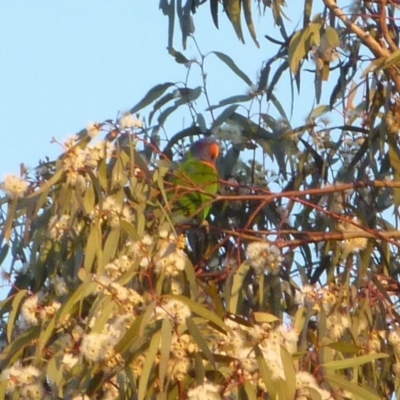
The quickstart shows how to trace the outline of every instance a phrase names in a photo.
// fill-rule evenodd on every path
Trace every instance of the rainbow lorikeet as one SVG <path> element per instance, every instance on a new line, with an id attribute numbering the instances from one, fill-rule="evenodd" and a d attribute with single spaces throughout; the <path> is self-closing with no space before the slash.
<path id="1" fill-rule="evenodd" d="M 217 194 L 219 187 L 219 180 L 218 171 L 215 164 L 220 152 L 220 146 L 213 138 L 205 138 L 197 141 L 192 144 L 185 160 L 177 168 L 174 172 L 170 181 L 174 186 L 174 192 L 170 196 L 175 217 L 178 216 L 175 220 L 191 218 L 195 217 L 203 222 L 206 219 L 211 209 L 213 196 Z"/>

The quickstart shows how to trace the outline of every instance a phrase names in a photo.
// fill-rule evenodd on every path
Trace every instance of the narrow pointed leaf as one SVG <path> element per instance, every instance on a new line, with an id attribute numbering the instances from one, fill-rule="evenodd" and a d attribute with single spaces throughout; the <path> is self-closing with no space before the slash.
<path id="1" fill-rule="evenodd" d="M 148 92 L 135 106 L 131 108 L 130 113 L 133 114 L 137 112 L 153 102 L 155 100 L 161 96 L 167 89 L 174 85 L 174 84 L 170 82 L 166 82 L 168 83 L 159 84 L 155 86 L 151 89 Z"/>
<path id="2" fill-rule="evenodd" d="M 218 6 L 219 0 L 210 0 L 210 5 L 211 15 L 214 23 L 217 29 L 219 29 L 218 18 Z"/>
<path id="3" fill-rule="evenodd" d="M 12 301 L 11 310 L 8 320 L 7 327 L 7 339 L 9 343 L 11 342 L 12 338 L 13 328 L 15 327 L 15 323 L 21 304 L 25 297 L 28 293 L 28 290 L 24 289 L 25 290 L 20 290 L 14 297 Z"/>
<path id="4" fill-rule="evenodd" d="M 160 331 L 156 333 L 152 338 L 146 358 L 143 367 L 142 373 L 140 377 L 138 395 L 138 400 L 143 400 L 147 398 L 146 393 L 150 386 L 149 383 L 150 374 L 154 366 L 155 357 L 156 357 L 159 347 L 161 335 Z"/>
<path id="5" fill-rule="evenodd" d="M 211 52 L 214 54 L 223 62 L 238 76 L 249 86 L 251 87 L 253 84 L 249 77 L 236 65 L 232 58 L 221 52 L 213 51 L 215 52 Z"/>
<path id="6" fill-rule="evenodd" d="M 375 360 L 389 357 L 389 355 L 385 353 L 377 353 L 375 354 L 370 354 L 363 356 L 355 357 L 339 360 L 327 362 L 322 365 L 326 368 L 333 369 L 340 369 L 349 368 L 365 364 L 371 362 Z"/>
<path id="7" fill-rule="evenodd" d="M 251 8 L 251 4 L 252 0 L 242 0 L 243 7 L 245 19 L 248 29 L 253 40 L 257 47 L 260 48 L 260 46 L 257 39 L 255 30 L 252 18 Z"/>

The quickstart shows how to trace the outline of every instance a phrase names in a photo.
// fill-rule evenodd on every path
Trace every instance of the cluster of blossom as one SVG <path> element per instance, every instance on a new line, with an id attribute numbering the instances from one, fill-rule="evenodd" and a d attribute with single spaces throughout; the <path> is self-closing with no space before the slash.
<path id="1" fill-rule="evenodd" d="M 395 134 L 399 134 L 400 130 L 400 121 L 399 117 L 400 107 L 400 100 L 396 99 L 394 104 L 390 107 L 389 111 L 385 114 L 385 120 L 387 129 L 390 133 Z"/>
<path id="2" fill-rule="evenodd" d="M 177 235 L 166 230 L 162 229 L 159 233 L 159 237 L 156 239 L 146 234 L 141 240 L 127 244 L 128 252 L 133 255 L 143 270 L 153 267 L 153 271 L 158 275 L 162 272 L 166 277 L 171 278 L 172 285 L 175 289 L 174 294 L 181 294 L 181 289 L 178 281 L 174 279 L 184 270 L 188 260 L 187 255 L 184 250 L 186 243 L 186 239 L 184 235 Z"/>
<path id="3" fill-rule="evenodd" d="M 120 227 L 121 219 L 129 222 L 133 222 L 133 215 L 130 209 L 127 205 L 123 203 L 118 203 L 113 197 L 109 196 L 104 199 L 104 200 L 101 206 L 100 205 L 96 205 L 91 213 L 92 220 L 102 219 L 101 220 L 108 223 L 111 228 L 116 228 Z"/>
<path id="4" fill-rule="evenodd" d="M 388 335 L 388 341 L 392 347 L 396 358 L 396 363 L 394 363 L 392 367 L 393 371 L 393 372 L 396 376 L 398 379 L 400 376 L 400 328 L 398 328 L 390 331 Z"/>
<path id="5" fill-rule="evenodd" d="M 126 242 L 126 246 L 128 253 L 133 255 L 138 262 L 140 267 L 147 270 L 151 262 L 155 241 L 153 237 L 147 234 L 145 234 L 142 239 L 134 242 L 130 241 Z"/>
<path id="6" fill-rule="evenodd" d="M 226 123 L 221 126 L 216 127 L 211 130 L 216 139 L 223 141 L 227 140 L 233 144 L 238 144 L 243 143 L 243 141 L 247 139 L 243 137 L 242 132 L 242 127 L 237 123 L 233 121 L 227 120 Z"/>
<path id="7" fill-rule="evenodd" d="M 333 193 L 322 197 L 321 202 L 322 204 L 326 204 L 330 212 L 338 214 L 342 214 L 344 210 L 344 205 L 348 203 L 350 194 L 351 194 L 351 189 L 346 191 L 336 191 Z M 334 186 L 330 185 L 326 185 L 324 189 L 329 189 Z M 343 183 L 339 181 L 335 185 L 340 185 Z"/>
<path id="8" fill-rule="evenodd" d="M 347 331 L 348 333 L 353 325 L 358 329 L 352 331 L 357 344 L 363 349 L 363 352 L 367 354 L 380 352 L 384 340 L 386 335 L 384 331 L 378 331 L 374 329 L 370 329 L 368 319 L 366 315 L 359 311 L 350 313 L 347 309 L 349 291 L 345 288 L 332 284 L 324 288 L 317 288 L 307 284 L 303 288 L 298 301 L 317 314 L 322 307 L 326 315 L 326 337 L 334 341 L 339 341 Z M 400 355 L 400 346 L 399 348 L 399 357 Z"/>
<path id="9" fill-rule="evenodd" d="M 226 319 L 225 322 L 229 329 L 226 335 L 216 331 L 217 338 L 213 349 L 216 354 L 227 355 L 236 359 L 233 363 L 233 367 L 249 382 L 255 382 L 260 390 L 267 390 L 261 377 L 258 364 L 254 350 L 254 345 L 257 344 L 266 362 L 271 378 L 275 380 L 281 379 L 285 379 L 284 369 L 281 356 L 281 345 L 292 355 L 297 349 L 298 334 L 295 329 L 280 325 L 274 328 L 271 324 L 265 323 L 250 325 L 244 325 L 236 322 L 230 319 Z M 229 386 L 235 387 L 237 383 L 232 380 L 226 390 L 230 391 Z"/>
<path id="10" fill-rule="evenodd" d="M 0 189 L 6 193 L 9 198 L 14 199 L 22 198 L 25 194 L 28 188 L 28 182 L 24 179 L 12 174 L 5 176 L 4 181 L 0 184 Z"/>
<path id="11" fill-rule="evenodd" d="M 338 288 L 334 285 L 324 288 L 319 288 L 309 285 L 305 285 L 302 290 L 299 296 L 298 302 L 303 303 L 308 308 L 315 312 L 319 312 L 322 307 L 327 315 L 326 322 L 326 336 L 335 341 L 340 339 L 351 324 L 351 318 L 344 308 L 343 311 L 338 303 L 339 293 Z M 347 295 L 346 291 L 342 290 L 341 296 L 345 299 Z"/>
<path id="12" fill-rule="evenodd" d="M 307 400 L 315 397 L 311 395 L 310 389 L 315 392 L 317 392 L 320 396 L 321 400 L 333 400 L 334 398 L 329 391 L 320 388 L 314 376 L 309 373 L 305 371 L 298 371 L 296 374 L 296 400 Z"/>
<path id="13" fill-rule="evenodd" d="M 184 270 L 188 259 L 186 254 L 183 249 L 185 248 L 185 236 L 176 236 L 175 234 L 164 231 L 165 232 L 160 232 L 160 239 L 157 244 L 157 248 L 154 257 L 154 270 L 158 275 L 162 272 L 169 277 L 176 277 L 180 272 Z"/>
<path id="14" fill-rule="evenodd" d="M 51 239 L 55 240 L 59 240 L 63 238 L 64 234 L 69 230 L 69 225 L 70 215 L 65 214 L 60 217 L 56 215 L 52 216 L 50 219 L 48 226 L 47 236 Z"/>
<path id="15" fill-rule="evenodd" d="M 171 356 L 168 361 L 167 376 L 174 381 L 181 381 L 187 376 L 190 369 L 194 370 L 194 361 L 193 354 L 199 351 L 196 343 L 194 343 L 190 336 L 185 334 L 180 336 L 174 334 L 172 338 L 171 349 Z"/>
<path id="16" fill-rule="evenodd" d="M 84 336 L 81 343 L 80 350 L 85 359 L 90 362 L 93 363 L 101 364 L 103 370 L 107 371 L 111 371 L 118 367 L 124 367 L 124 360 L 120 354 L 115 352 L 114 347 L 120 338 L 120 333 L 117 335 L 113 335 L 112 333 L 103 331 L 102 333 L 97 333 L 93 332 Z"/>
<path id="17" fill-rule="evenodd" d="M 78 137 L 74 136 L 64 143 L 65 151 L 61 160 L 62 169 L 67 172 L 66 173 L 67 182 L 70 186 L 79 188 L 83 191 L 85 189 L 87 184 L 86 180 L 89 179 L 86 175 L 81 172 L 87 168 L 94 170 L 102 159 L 108 159 L 111 155 L 113 148 L 113 143 L 106 141 L 101 141 L 92 146 L 82 147 L 78 145 Z"/>
<path id="18" fill-rule="evenodd" d="M 324 34 L 321 38 L 319 45 L 312 50 L 311 54 L 313 57 L 317 67 L 320 71 L 324 66 L 326 64 L 339 59 L 339 53 L 335 51 L 335 48 L 331 45 L 327 34 Z"/>
<path id="19" fill-rule="evenodd" d="M 283 260 L 281 253 L 278 247 L 269 243 L 265 241 L 266 242 L 253 242 L 248 245 L 246 251 L 246 256 L 249 263 L 254 270 L 257 276 L 267 272 L 275 275 L 279 274 L 281 265 Z"/>
<path id="20" fill-rule="evenodd" d="M 188 400 L 220 400 L 221 398 L 220 393 L 219 395 L 220 388 L 219 386 L 212 383 L 207 382 L 203 383 L 205 384 L 199 385 L 189 390 L 187 394 L 188 396 Z"/>
<path id="21" fill-rule="evenodd" d="M 368 242 L 368 238 L 358 237 L 347 239 L 341 242 L 342 256 L 343 259 L 346 259 L 349 254 L 353 254 L 358 252 L 366 248 Z M 347 222 L 340 222 L 339 225 L 339 229 L 344 232 L 360 232 L 358 233 L 365 232 L 360 228 L 351 223 Z M 361 225 L 360 221 L 355 217 L 351 220 L 357 225 Z"/>
<path id="22" fill-rule="evenodd" d="M 38 326 L 41 322 L 52 318 L 61 306 L 60 302 L 54 301 L 48 305 L 44 305 L 46 300 L 45 296 L 40 293 L 33 295 L 29 296 L 21 305 L 21 316 L 18 322 L 18 326 L 20 330 L 25 330 L 32 326 Z"/>
<path id="23" fill-rule="evenodd" d="M 121 256 L 109 263 L 105 266 L 105 272 L 111 279 L 115 280 L 129 270 L 130 268 L 133 264 L 133 262 L 128 255 L 121 255 Z"/>
<path id="24" fill-rule="evenodd" d="M 173 299 L 168 299 L 160 305 L 156 307 L 153 315 L 153 319 L 155 320 L 167 318 L 172 322 L 177 325 L 185 323 L 186 319 L 191 316 L 191 312 L 189 307 L 181 301 Z"/>
<path id="25" fill-rule="evenodd" d="M 136 128 L 141 128 L 143 127 L 143 123 L 142 121 L 138 119 L 133 117 L 134 116 L 130 113 L 125 113 L 118 121 L 119 126 L 121 130 Z"/>
<path id="26" fill-rule="evenodd" d="M 269 175 L 270 171 L 266 170 L 263 164 L 262 164 L 256 160 L 249 160 L 248 163 L 250 168 L 252 172 L 251 181 L 252 179 L 252 184 L 258 188 L 268 188 L 267 176 Z"/>
<path id="27" fill-rule="evenodd" d="M 95 282 L 97 282 L 97 292 L 102 293 L 106 295 L 112 296 L 120 306 L 123 312 L 132 312 L 142 305 L 144 302 L 143 297 L 132 288 L 127 288 L 112 279 L 107 275 L 103 274 L 99 274 L 92 277 Z"/>
<path id="28" fill-rule="evenodd" d="M 41 374 L 40 370 L 31 365 L 23 366 L 18 362 L 3 370 L 0 376 L 0 381 L 7 381 L 7 392 L 11 398 L 20 398 L 23 400 L 28 400 L 39 399 L 50 400 L 51 397 L 47 394 L 41 381 Z M 15 397 L 14 392 L 18 391 L 20 397 Z"/>
<path id="29" fill-rule="evenodd" d="M 167 372 L 168 379 L 174 381 L 181 381 L 187 376 L 188 372 L 194 368 L 194 361 L 193 354 L 198 352 L 198 346 L 189 335 L 185 334 L 178 335 L 175 328 L 172 338 L 170 352 L 170 357 L 168 361 Z M 166 318 L 172 322 L 176 328 L 185 323 L 186 319 L 191 316 L 191 312 L 188 306 L 179 300 L 168 299 L 160 305 L 156 306 L 151 318 L 151 322 Z M 146 354 L 139 354 L 131 363 L 132 370 L 136 377 L 140 377 L 142 373 L 144 364 L 146 358 Z M 159 360 L 159 355 L 156 359 L 156 365 Z"/>

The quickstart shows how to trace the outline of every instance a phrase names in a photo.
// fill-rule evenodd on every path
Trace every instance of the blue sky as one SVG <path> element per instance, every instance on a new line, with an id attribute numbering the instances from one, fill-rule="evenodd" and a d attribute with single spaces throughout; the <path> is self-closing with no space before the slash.
<path id="1" fill-rule="evenodd" d="M 2 145 L 0 149 L 0 180 L 8 172 L 18 172 L 20 162 L 24 162 L 28 167 L 34 167 L 39 159 L 48 154 L 52 159 L 62 151 L 58 145 L 50 144 L 52 137 L 62 140 L 85 127 L 88 123 L 116 117 L 117 113 L 129 109 L 154 85 L 161 82 L 183 80 L 186 74 L 185 67 L 177 64 L 167 53 L 167 20 L 158 9 L 158 1 L 134 1 L 130 0 L 100 1 L 27 1 L 18 0 L 0 3 L 0 50 L 2 61 L 0 65 L 0 112 Z M 219 32 L 212 24 L 208 7 L 200 7 L 205 10 L 196 15 L 196 36 L 203 52 L 218 50 L 227 52 L 253 80 L 265 55 L 266 42 L 260 37 L 263 48 L 259 51 L 254 45 L 246 32 L 247 44 L 243 45 L 236 39 L 225 15 L 221 15 L 221 28 Z M 232 94 L 246 92 L 246 86 L 217 61 L 209 63 L 210 79 L 217 78 L 213 91 L 215 102 L 225 92 Z M 187 56 L 196 56 L 197 52 L 190 39 Z M 176 48 L 181 51 L 180 38 L 176 35 Z"/>

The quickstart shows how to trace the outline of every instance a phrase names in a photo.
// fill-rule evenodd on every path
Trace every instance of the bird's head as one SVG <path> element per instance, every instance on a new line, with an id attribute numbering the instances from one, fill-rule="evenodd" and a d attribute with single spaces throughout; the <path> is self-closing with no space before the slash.
<path id="1" fill-rule="evenodd" d="M 215 139 L 211 138 L 204 138 L 195 142 L 191 145 L 189 154 L 192 158 L 208 163 L 215 165 L 216 160 L 220 153 L 220 147 L 218 143 Z"/>

